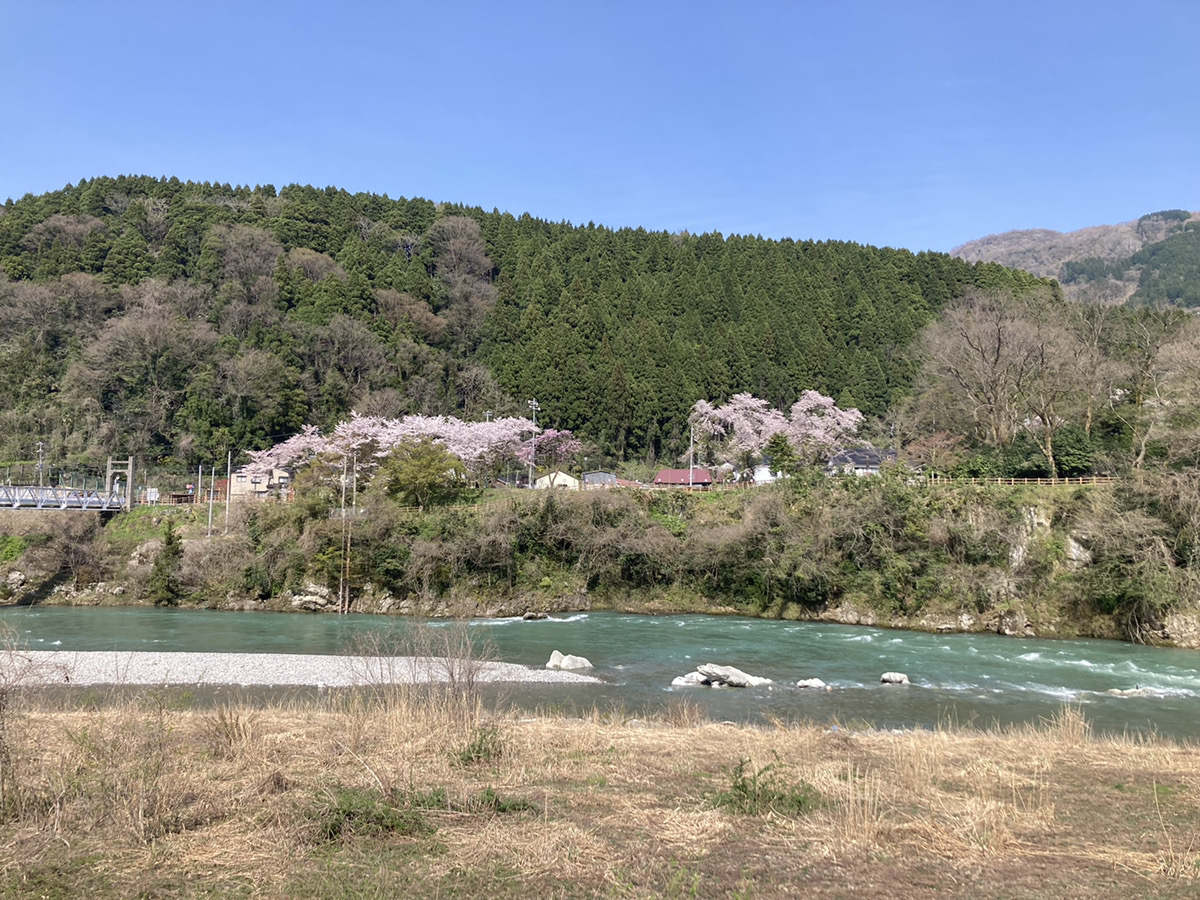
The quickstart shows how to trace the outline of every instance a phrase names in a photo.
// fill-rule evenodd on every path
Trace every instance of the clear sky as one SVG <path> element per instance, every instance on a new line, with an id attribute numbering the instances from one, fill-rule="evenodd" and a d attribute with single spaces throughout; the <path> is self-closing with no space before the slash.
<path id="1" fill-rule="evenodd" d="M 808 0 L 804 2 L 379 2 L 163 2 L 11 0 L 4 5 L 0 126 L 0 199 L 42 192 L 97 175 L 146 174 L 249 185 L 301 183 L 475 205 L 577 223 L 822 239 L 940 250 L 986 234 L 1034 226 L 1063 230 L 1127 220 L 1163 208 L 1200 208 L 1200 0 L 1038 0 Z"/>

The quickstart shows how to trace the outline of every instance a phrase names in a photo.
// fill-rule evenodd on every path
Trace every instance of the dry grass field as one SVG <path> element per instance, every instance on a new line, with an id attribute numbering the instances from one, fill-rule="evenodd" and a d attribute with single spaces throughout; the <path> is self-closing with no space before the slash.
<path id="1" fill-rule="evenodd" d="M 704 722 L 695 707 L 681 703 L 656 720 L 632 720 L 599 711 L 587 718 L 488 712 L 468 690 L 387 686 L 301 703 L 196 707 L 183 691 L 157 688 L 111 694 L 91 691 L 65 703 L 6 685 L 0 696 L 0 897 L 114 897 L 607 897 L 1193 897 L 1200 894 L 1200 760 L 1194 747 L 1156 739 L 1111 740 L 1094 736 L 1079 712 L 1069 709 L 1039 727 L 991 733 L 956 728 L 902 733 L 853 732 L 803 724 L 756 728 Z"/>

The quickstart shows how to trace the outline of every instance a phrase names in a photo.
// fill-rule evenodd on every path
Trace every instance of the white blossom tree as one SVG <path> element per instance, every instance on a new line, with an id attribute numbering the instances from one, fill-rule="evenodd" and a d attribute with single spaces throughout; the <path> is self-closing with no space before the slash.
<path id="1" fill-rule="evenodd" d="M 426 439 L 433 440 L 460 459 L 468 472 L 479 481 L 506 460 L 516 457 L 526 437 L 535 430 L 531 420 L 521 417 L 505 417 L 491 421 L 470 423 L 448 416 L 410 416 L 395 419 L 355 415 L 339 424 L 326 436 L 316 426 L 305 426 L 300 433 L 266 450 L 249 452 L 250 461 L 243 471 L 256 474 L 266 473 L 275 468 L 295 468 L 322 461 L 331 471 L 342 469 L 350 459 L 357 474 L 369 478 L 382 462 L 397 447 Z"/>
<path id="2" fill-rule="evenodd" d="M 747 392 L 736 394 L 724 405 L 716 406 L 706 400 L 698 401 L 692 408 L 690 422 L 701 440 L 715 456 L 744 468 L 751 468 L 774 435 L 782 434 L 801 458 L 811 461 L 833 452 L 855 433 L 864 416 L 856 409 L 840 410 L 832 399 L 816 391 L 806 390 L 787 415 L 771 407 L 769 403 Z"/>
<path id="3" fill-rule="evenodd" d="M 791 408 L 788 425 L 785 432 L 789 442 L 801 457 L 810 462 L 820 457 L 830 455 L 846 443 L 856 432 L 865 417 L 857 408 L 839 409 L 831 398 L 812 390 L 806 390 Z"/>

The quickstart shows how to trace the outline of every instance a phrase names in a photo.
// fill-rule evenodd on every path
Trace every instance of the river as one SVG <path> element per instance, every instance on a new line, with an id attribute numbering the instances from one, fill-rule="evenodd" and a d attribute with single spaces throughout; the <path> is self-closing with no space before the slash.
<path id="1" fill-rule="evenodd" d="M 1150 733 L 1200 739 L 1200 651 L 1156 648 L 1106 641 L 1008 638 L 991 635 L 930 634 L 851 626 L 698 615 L 638 615 L 592 612 L 556 615 L 546 620 L 480 619 L 470 622 L 471 634 L 499 660 L 542 667 L 554 649 L 591 659 L 602 685 L 512 685 L 503 689 L 504 699 L 526 708 L 550 707 L 561 710 L 619 709 L 632 716 L 684 699 L 700 704 L 710 718 L 754 722 L 808 720 L 847 727 L 928 728 L 947 721 L 985 726 L 1032 722 L 1051 717 L 1066 703 L 1078 705 L 1097 731 Z M 0 623 L 12 626 L 19 644 L 30 649 L 342 654 L 359 652 L 379 633 L 403 647 L 406 619 L 359 615 L 347 616 L 102 607 L 26 607 L 0 610 Z M 745 690 L 671 687 L 671 680 L 709 661 L 774 679 L 775 685 Z M 882 686 L 878 679 L 884 671 L 905 671 L 913 682 L 909 687 Z M 828 692 L 795 689 L 796 680 L 817 676 L 834 688 Z M 1114 696 L 1107 691 L 1140 689 L 1138 696 Z"/>

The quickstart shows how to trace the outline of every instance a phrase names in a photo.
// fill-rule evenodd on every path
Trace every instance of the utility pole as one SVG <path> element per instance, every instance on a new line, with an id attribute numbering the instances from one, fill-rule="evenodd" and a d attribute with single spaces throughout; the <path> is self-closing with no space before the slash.
<path id="1" fill-rule="evenodd" d="M 689 455 L 688 459 L 689 465 L 689 492 L 693 486 L 694 453 L 694 423 L 690 428 Z"/>
<path id="2" fill-rule="evenodd" d="M 526 402 L 532 413 L 533 421 L 533 435 L 531 441 L 531 450 L 529 468 L 528 482 L 527 487 L 531 490 L 534 486 L 534 474 L 536 458 L 536 441 L 538 432 L 537 421 L 537 413 L 540 409 L 540 405 L 536 399 L 532 399 Z"/>
<path id="3" fill-rule="evenodd" d="M 37 445 L 38 461 L 37 466 L 39 487 L 43 487 L 44 459 L 44 446 L 42 441 L 38 441 Z"/>
<path id="4" fill-rule="evenodd" d="M 207 537 L 211 538 L 212 534 L 213 510 L 215 490 L 215 464 L 211 465 L 208 511 L 208 524 Z"/>
<path id="5" fill-rule="evenodd" d="M 225 522 L 224 529 L 226 534 L 228 534 L 229 524 L 231 494 L 232 480 L 231 471 L 232 451 L 229 449 L 227 457 L 227 481 L 225 503 Z"/>
<path id="6" fill-rule="evenodd" d="M 346 490 L 348 459 L 343 455 L 343 468 L 341 488 L 341 508 L 342 548 L 343 558 L 340 572 L 338 612 L 343 613 L 348 611 L 348 598 L 349 594 L 348 575 L 349 568 L 348 561 L 349 542 L 346 513 Z"/>

